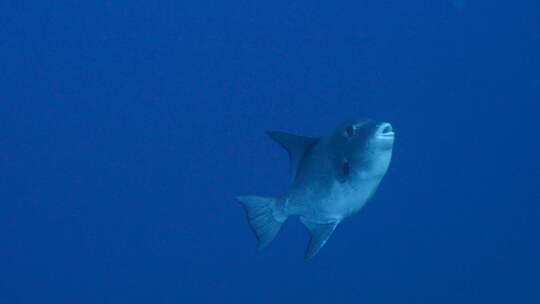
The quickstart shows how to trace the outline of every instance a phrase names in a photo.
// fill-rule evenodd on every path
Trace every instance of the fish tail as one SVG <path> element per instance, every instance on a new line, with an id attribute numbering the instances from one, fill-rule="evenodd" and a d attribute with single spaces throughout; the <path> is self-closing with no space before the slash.
<path id="1" fill-rule="evenodd" d="M 267 198 L 255 196 L 240 196 L 236 198 L 243 207 L 246 212 L 250 226 L 257 238 L 258 242 L 258 249 L 261 249 L 267 246 L 276 236 L 287 217 L 279 208 L 277 199 L 271 198 Z"/>

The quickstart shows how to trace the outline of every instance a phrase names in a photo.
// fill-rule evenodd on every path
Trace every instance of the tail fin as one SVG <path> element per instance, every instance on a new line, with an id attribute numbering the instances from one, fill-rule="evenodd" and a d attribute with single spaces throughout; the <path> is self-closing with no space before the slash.
<path id="1" fill-rule="evenodd" d="M 254 231 L 258 241 L 258 248 L 261 249 L 267 246 L 275 237 L 278 233 L 283 223 L 286 219 L 286 216 L 278 213 L 277 206 L 277 201 L 272 198 L 266 198 L 254 196 L 240 196 L 236 198 L 242 205 L 246 212 L 251 229 Z"/>

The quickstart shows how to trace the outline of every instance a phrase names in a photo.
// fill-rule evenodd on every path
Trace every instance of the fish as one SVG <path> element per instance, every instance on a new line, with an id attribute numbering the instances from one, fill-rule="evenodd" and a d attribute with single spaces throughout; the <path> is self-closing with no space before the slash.
<path id="1" fill-rule="evenodd" d="M 370 119 L 359 119 L 342 123 L 327 136 L 309 137 L 278 131 L 267 131 L 268 135 L 289 153 L 291 182 L 286 194 L 276 197 L 266 197 L 251 195 L 237 196 L 236 199 L 244 209 L 250 226 L 256 236 L 258 249 L 264 249 L 276 237 L 285 221 L 292 216 L 298 217 L 309 231 L 310 239 L 304 257 L 307 261 L 315 256 L 326 243 L 337 227 L 343 220 L 357 213 L 374 195 L 389 167 L 391 161 L 395 135 L 392 125 L 387 122 L 380 122 Z"/>

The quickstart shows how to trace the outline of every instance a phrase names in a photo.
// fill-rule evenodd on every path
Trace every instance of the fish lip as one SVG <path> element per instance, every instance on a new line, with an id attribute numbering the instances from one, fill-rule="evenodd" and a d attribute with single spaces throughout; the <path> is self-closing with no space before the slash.
<path id="1" fill-rule="evenodd" d="M 393 132 L 386 132 L 388 133 L 380 134 L 379 133 L 378 138 L 385 139 L 393 139 L 395 137 L 395 133 Z"/>
<path id="2" fill-rule="evenodd" d="M 377 137 L 383 139 L 393 139 L 395 135 L 391 124 L 384 122 L 386 123 L 381 123 L 379 126 Z"/>

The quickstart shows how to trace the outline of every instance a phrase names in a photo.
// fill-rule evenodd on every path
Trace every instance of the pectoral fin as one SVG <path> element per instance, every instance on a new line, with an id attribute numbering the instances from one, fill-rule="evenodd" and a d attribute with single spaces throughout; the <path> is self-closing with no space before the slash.
<path id="1" fill-rule="evenodd" d="M 329 238 L 339 223 L 338 221 L 325 223 L 320 223 L 306 219 L 302 217 L 301 220 L 306 227 L 309 231 L 311 236 L 310 241 L 305 254 L 305 259 L 307 260 L 311 258 L 318 253 L 318 251 L 322 248 Z"/>

